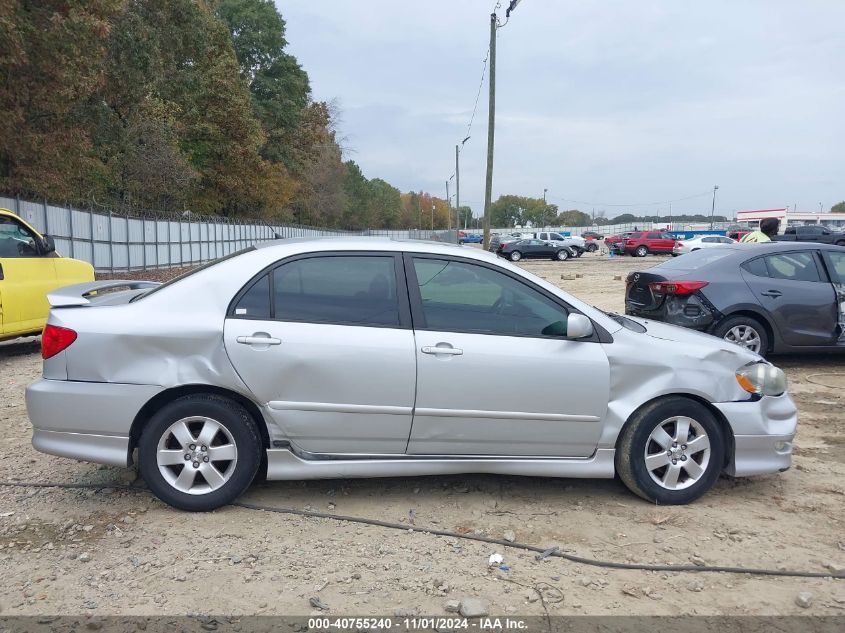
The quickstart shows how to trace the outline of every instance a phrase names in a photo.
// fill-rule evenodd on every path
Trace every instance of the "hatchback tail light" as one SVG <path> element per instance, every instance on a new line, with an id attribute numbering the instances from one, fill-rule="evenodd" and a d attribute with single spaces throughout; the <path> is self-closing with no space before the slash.
<path id="1" fill-rule="evenodd" d="M 709 282 L 703 281 L 662 281 L 658 282 L 653 282 L 649 284 L 650 289 L 657 293 L 672 295 L 689 295 L 708 285 Z"/>
<path id="2" fill-rule="evenodd" d="M 678 242 L 675 243 L 676 248 L 677 247 L 682 247 L 684 246 L 683 242 L 678 241 Z"/>
<path id="3" fill-rule="evenodd" d="M 42 357 L 45 360 L 63 351 L 71 345 L 77 338 L 77 333 L 73 330 L 49 324 L 47 324 L 43 330 L 41 343 Z"/>
<path id="4" fill-rule="evenodd" d="M 634 246 L 636 243 L 636 241 L 631 239 L 627 239 L 629 240 L 626 240 L 626 246 Z"/>

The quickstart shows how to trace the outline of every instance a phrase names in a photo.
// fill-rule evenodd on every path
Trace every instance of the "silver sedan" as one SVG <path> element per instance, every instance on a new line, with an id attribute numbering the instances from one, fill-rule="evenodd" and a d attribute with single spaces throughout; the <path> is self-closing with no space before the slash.
<path id="1" fill-rule="evenodd" d="M 797 417 L 782 372 L 752 352 L 716 338 L 669 325 L 603 313 L 532 274 L 479 249 L 372 237 L 276 241 L 229 256 L 166 284 L 101 281 L 63 288 L 49 295 L 53 307 L 42 338 L 43 378 L 27 387 L 26 399 L 35 449 L 55 455 L 120 466 L 136 463 L 152 491 L 167 503 L 186 510 L 210 510 L 233 501 L 250 485 L 263 463 L 269 480 L 488 473 L 557 477 L 620 477 L 635 494 L 662 505 L 692 502 L 710 488 L 721 472 L 744 477 L 789 469 Z M 103 293 L 106 288 L 129 285 L 127 290 Z"/>

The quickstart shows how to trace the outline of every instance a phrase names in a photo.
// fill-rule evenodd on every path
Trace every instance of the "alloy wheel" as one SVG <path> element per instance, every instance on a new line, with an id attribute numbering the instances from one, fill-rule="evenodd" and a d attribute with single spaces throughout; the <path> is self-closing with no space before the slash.
<path id="1" fill-rule="evenodd" d="M 201 495 L 217 490 L 227 483 L 234 473 L 238 458 L 238 450 L 231 432 L 219 421 L 203 416 L 193 416 L 180 419 L 168 427 L 159 440 L 156 452 L 156 460 L 160 474 L 172 487 L 181 492 L 193 495 Z"/>
<path id="2" fill-rule="evenodd" d="M 684 416 L 674 416 L 659 423 L 650 434 L 646 443 L 644 455 L 646 468 L 652 480 L 664 489 L 671 490 L 680 490 L 691 487 L 705 475 L 711 456 L 710 440 L 703 426 L 694 419 Z"/>
<path id="3" fill-rule="evenodd" d="M 749 325 L 736 325 L 726 332 L 724 336 L 724 340 L 739 345 L 756 353 L 760 353 L 761 347 L 761 339 L 759 334 L 756 329 Z"/>

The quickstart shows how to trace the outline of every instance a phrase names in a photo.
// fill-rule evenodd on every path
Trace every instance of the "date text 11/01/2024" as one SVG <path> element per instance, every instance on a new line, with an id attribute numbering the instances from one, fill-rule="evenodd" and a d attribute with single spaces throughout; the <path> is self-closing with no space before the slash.
<path id="1" fill-rule="evenodd" d="M 308 620 L 308 630 L 319 631 L 344 630 L 368 630 L 381 629 L 388 630 L 394 628 L 408 630 L 467 630 L 471 629 L 482 630 L 528 630 L 528 625 L 525 620 L 514 618 L 482 617 L 476 618 L 418 617 L 392 618 L 388 617 L 378 618 L 354 618 L 340 617 L 338 618 L 313 618 Z"/>

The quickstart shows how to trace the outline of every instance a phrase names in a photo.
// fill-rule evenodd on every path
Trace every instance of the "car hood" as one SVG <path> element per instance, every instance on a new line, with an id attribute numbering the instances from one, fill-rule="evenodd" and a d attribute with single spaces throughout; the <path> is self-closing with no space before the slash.
<path id="1" fill-rule="evenodd" d="M 757 354 L 737 345 L 716 337 L 693 330 L 652 320 L 629 316 L 628 317 L 646 328 L 646 335 L 654 338 L 680 344 L 687 353 L 694 347 L 707 348 L 710 352 L 717 349 L 736 357 L 739 364 L 743 364 L 762 361 L 762 357 Z"/>

